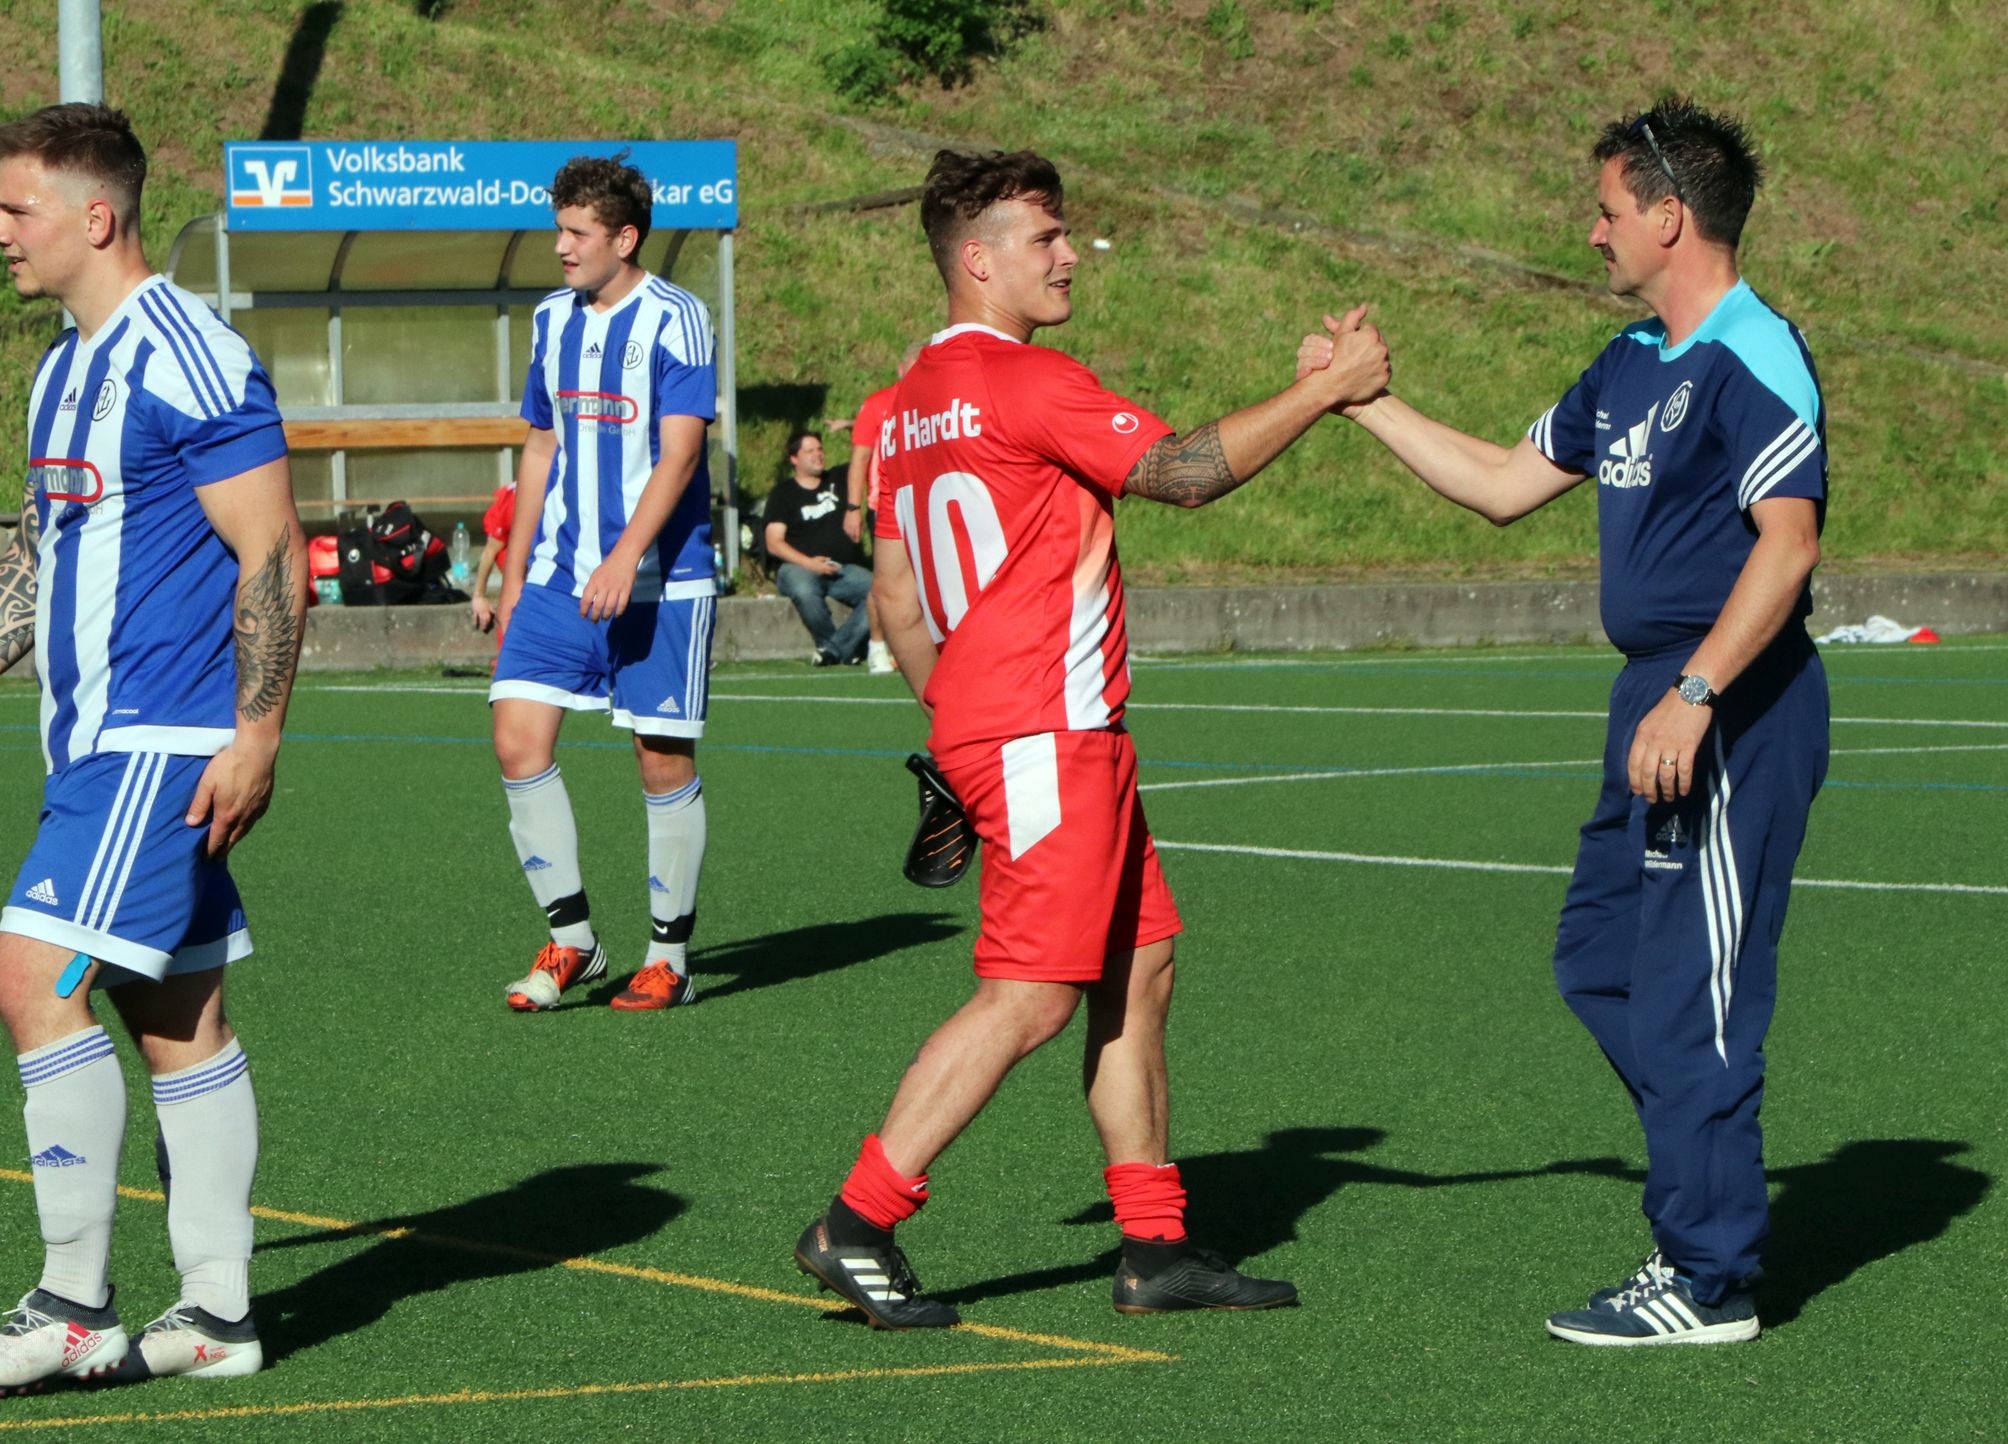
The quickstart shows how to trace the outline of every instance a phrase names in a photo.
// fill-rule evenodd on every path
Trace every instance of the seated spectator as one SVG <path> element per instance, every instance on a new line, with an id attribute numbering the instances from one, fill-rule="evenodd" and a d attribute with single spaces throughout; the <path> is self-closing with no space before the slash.
<path id="1" fill-rule="evenodd" d="M 764 539 L 768 556 L 777 565 L 777 589 L 792 602 L 815 642 L 815 665 L 824 666 L 861 662 L 868 637 L 869 618 L 866 604 L 872 581 L 845 521 L 850 508 L 839 482 L 823 478 L 824 451 L 820 434 L 805 430 L 792 434 L 787 455 L 791 474 L 777 482 L 764 509 Z M 835 625 L 827 602 L 832 597 L 853 609 L 841 627 Z"/>

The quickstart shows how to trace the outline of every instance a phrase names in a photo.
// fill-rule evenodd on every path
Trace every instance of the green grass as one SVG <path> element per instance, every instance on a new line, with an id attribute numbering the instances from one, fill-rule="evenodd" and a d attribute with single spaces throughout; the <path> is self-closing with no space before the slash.
<path id="1" fill-rule="evenodd" d="M 231 1011 L 252 1055 L 265 1134 L 258 1203 L 317 1223 L 265 1218 L 252 1280 L 275 1366 L 255 1380 L 6 1401 L 0 1429 L 129 1415 L 108 1432 L 61 1427 L 61 1437 L 281 1439 L 872 1438 L 1547 1440 L 1607 1434 L 1616 1419 L 1660 1420 L 1672 1438 L 1946 1441 L 1997 1437 L 2008 1243 L 1993 1185 L 2008 1163 L 1998 999 L 2008 638 L 1925 648 L 1831 649 L 1836 756 L 1798 873 L 1802 880 L 1974 884 L 1983 894 L 1801 887 L 1786 930 L 1765 1120 L 1776 1215 L 1761 1342 L 1740 1348 L 1607 1354 L 1548 1341 L 1539 1320 L 1625 1270 L 1646 1245 L 1637 1210 L 1640 1139 L 1617 1084 L 1552 989 L 1547 958 L 1564 878 L 1190 851 L 1189 843 L 1566 867 L 1593 791 L 1611 654 L 1582 648 L 1139 661 L 1133 716 L 1151 818 L 1187 923 L 1171 1035 L 1175 1138 L 1205 1235 L 1253 1268 L 1297 1280 L 1305 1307 L 1269 1316 L 1121 1319 L 1108 1309 L 1111 1238 L 1070 1035 L 1033 1057 L 935 1169 L 935 1201 L 904 1235 L 924 1280 L 982 1326 L 1174 1356 L 1126 1363 L 1083 1347 L 980 1334 L 884 1335 L 795 1301 L 692 1287 L 702 1279 L 808 1298 L 788 1249 L 837 1182 L 920 1039 L 967 995 L 976 887 L 924 893 L 900 881 L 920 720 L 896 681 L 779 665 L 722 667 L 702 761 L 711 826 L 695 956 L 702 1005 L 652 1017 L 587 1006 L 517 1017 L 500 1000 L 540 939 L 539 915 L 516 876 L 477 683 L 429 677 L 307 677 L 296 700 L 275 808 L 236 860 L 260 953 L 231 976 Z M 621 970 L 644 946 L 642 819 L 626 742 L 594 719 L 574 719 L 561 750 L 599 920 Z M 171 1301 L 161 1206 L 124 1201 L 113 1271 L 134 1322 Z M 0 768 L 17 799 L 0 866 L 25 853 L 40 770 L 29 689 L 0 685 Z M 0 1178 L 0 1278 L 26 1289 L 38 1259 L 26 1185 Z M 153 1188 L 145 1081 L 127 1053 L 133 1120 L 124 1181 Z M 1274 783 L 1281 772 L 1471 768 Z M 1401 707 L 1583 713 L 1561 717 L 1411 714 Z M 1 1109 L 0 1160 L 23 1153 L 14 1113 Z M 418 1230 L 402 1240 L 333 1228 L 325 1219 Z M 564 1254 L 653 1274 L 555 1267 Z M 472 1391 L 512 1398 L 393 1404 Z M 174 1415 L 242 1408 L 226 1422 Z"/>
<path id="2" fill-rule="evenodd" d="M 2001 78 L 1985 15 L 1972 7 L 1861 0 L 1839 6 L 1684 0 L 1606 10 L 1547 0 L 1501 8 L 1389 0 L 1348 7 L 1294 0 L 1057 0 L 1006 58 L 954 91 L 922 87 L 869 111 L 846 107 L 828 91 L 824 56 L 869 28 L 869 0 L 760 4 L 450 4 L 431 22 L 408 0 L 350 0 L 334 25 L 305 117 L 308 136 L 729 136 L 741 142 L 744 206 L 739 262 L 744 479 L 763 491 L 791 425 L 851 410 L 941 309 L 911 207 L 852 215 L 799 207 L 916 183 L 938 143 L 1036 145 L 1063 164 L 1076 231 L 1114 243 L 1088 259 L 1074 323 L 1051 337 L 1124 391 L 1188 428 L 1283 382 L 1298 338 L 1324 309 L 1369 299 L 1394 344 L 1401 392 L 1458 426 L 1509 439 L 1552 402 L 1631 312 L 1603 295 L 1585 236 L 1593 211 L 1587 148 L 1602 122 L 1676 83 L 1749 117 L 1773 174 L 1744 241 L 1748 277 L 1808 333 L 1828 397 L 1834 500 L 1826 540 L 1831 565 L 1993 565 L 2008 549 L 2008 328 L 1987 298 L 2008 289 L 1999 243 Z M 1335 424 L 1310 437 L 1255 486 L 1197 517 L 1142 516 L 1126 528 L 1126 559 L 1137 579 L 1180 581 L 1384 573 L 1576 573 L 1591 565 L 1595 523 L 1587 490 L 1504 534 L 1436 502 L 1368 440 Z M 222 140 L 257 135 L 300 7 L 276 0 L 107 6 L 107 85 L 155 147 L 147 222 L 158 252 L 182 222 L 217 205 Z M 55 326 L 52 310 L 0 299 L 0 416 L 21 414 L 32 360 Z M 0 15 L 0 46 L 13 55 L 47 54 L 46 17 L 19 6 Z M 0 112 L 53 98 L 53 66 L 0 80 Z M 0 430 L 0 472 L 20 465 L 19 432 Z"/>

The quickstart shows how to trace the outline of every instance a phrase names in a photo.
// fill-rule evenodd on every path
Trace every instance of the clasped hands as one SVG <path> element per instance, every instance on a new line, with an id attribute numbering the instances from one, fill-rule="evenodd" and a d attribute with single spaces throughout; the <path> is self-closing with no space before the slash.
<path id="1" fill-rule="evenodd" d="M 1360 304 L 1341 317 L 1323 316 L 1324 333 L 1305 335 L 1297 353 L 1296 378 L 1299 383 L 1315 377 L 1326 382 L 1332 397 L 1328 409 L 1349 418 L 1386 391 L 1392 380 L 1392 366 L 1385 340 L 1377 327 L 1364 323 L 1368 307 Z"/>

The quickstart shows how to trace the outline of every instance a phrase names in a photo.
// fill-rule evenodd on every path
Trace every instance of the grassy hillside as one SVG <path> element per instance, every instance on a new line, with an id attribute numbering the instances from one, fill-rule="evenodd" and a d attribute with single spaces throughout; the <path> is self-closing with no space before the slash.
<path id="1" fill-rule="evenodd" d="M 359 0 L 311 7 L 255 0 L 107 2 L 107 93 L 132 111 L 156 158 L 147 221 L 156 243 L 219 202 L 222 141 L 259 134 L 304 12 L 326 42 L 302 115 L 307 137 L 724 136 L 740 142 L 744 205 L 738 269 L 744 481 L 764 488 L 791 423 L 847 411 L 885 378 L 905 341 L 937 324 L 940 300 L 910 206 L 856 212 L 823 204 L 916 183 L 937 144 L 1036 145 L 1063 165 L 1076 233 L 1112 242 L 1085 263 L 1074 323 L 1049 338 L 1176 423 L 1204 421 L 1285 379 L 1296 339 L 1324 309 L 1369 299 L 1394 344 L 1401 393 L 1456 424 L 1506 439 L 1546 407 L 1632 311 L 1607 297 L 1585 236 L 1594 206 L 1588 147 L 1601 123 L 1675 83 L 1749 118 L 1773 174 L 1744 239 L 1745 274 L 1808 333 L 1828 392 L 1834 497 L 1827 542 L 1834 565 L 1986 563 L 2008 553 L 2008 269 L 2000 239 L 2004 167 L 1996 132 L 2008 95 L 1998 36 L 1979 7 L 1866 0 L 1829 5 L 1661 0 L 1611 9 L 1542 0 L 1501 7 L 1391 0 L 1043 0 L 1041 26 L 964 88 L 920 90 L 868 109 L 831 94 L 823 57 L 868 28 L 868 1 Z M 1578 569 L 1593 554 L 1595 505 L 1587 488 L 1503 534 L 1434 500 L 1363 437 L 1333 423 L 1228 502 L 1196 515 L 1133 507 L 1124 524 L 1131 573 L 1165 579 L 1392 570 L 1473 573 Z M 45 6 L 0 11 L 0 50 L 49 61 L 0 76 L 0 108 L 10 115 L 55 97 Z M 49 308 L 0 301 L 0 415 L 21 415 L 27 369 L 56 322 Z M 18 469 L 22 438 L 0 431 L 0 468 Z"/>

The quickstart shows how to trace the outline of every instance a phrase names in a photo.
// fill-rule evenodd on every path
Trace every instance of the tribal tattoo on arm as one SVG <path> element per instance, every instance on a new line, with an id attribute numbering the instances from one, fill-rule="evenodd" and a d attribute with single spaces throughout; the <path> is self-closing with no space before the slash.
<path id="1" fill-rule="evenodd" d="M 36 571 L 40 521 L 35 488 L 31 482 L 24 492 L 19 527 L 0 556 L 0 672 L 4 672 L 33 650 L 36 608 Z"/>
<path id="2" fill-rule="evenodd" d="M 234 647 L 237 675 L 236 708 L 242 718 L 260 721 L 282 705 L 290 690 L 303 631 L 303 606 L 292 576 L 292 552 L 287 534 L 282 532 L 259 570 L 239 587 L 234 627 Z"/>
<path id="3" fill-rule="evenodd" d="M 1236 489 L 1245 479 L 1234 475 L 1225 456 L 1217 421 L 1200 427 L 1187 434 L 1164 437 L 1146 451 L 1125 481 L 1125 493 L 1187 508 L 1202 506 Z"/>

